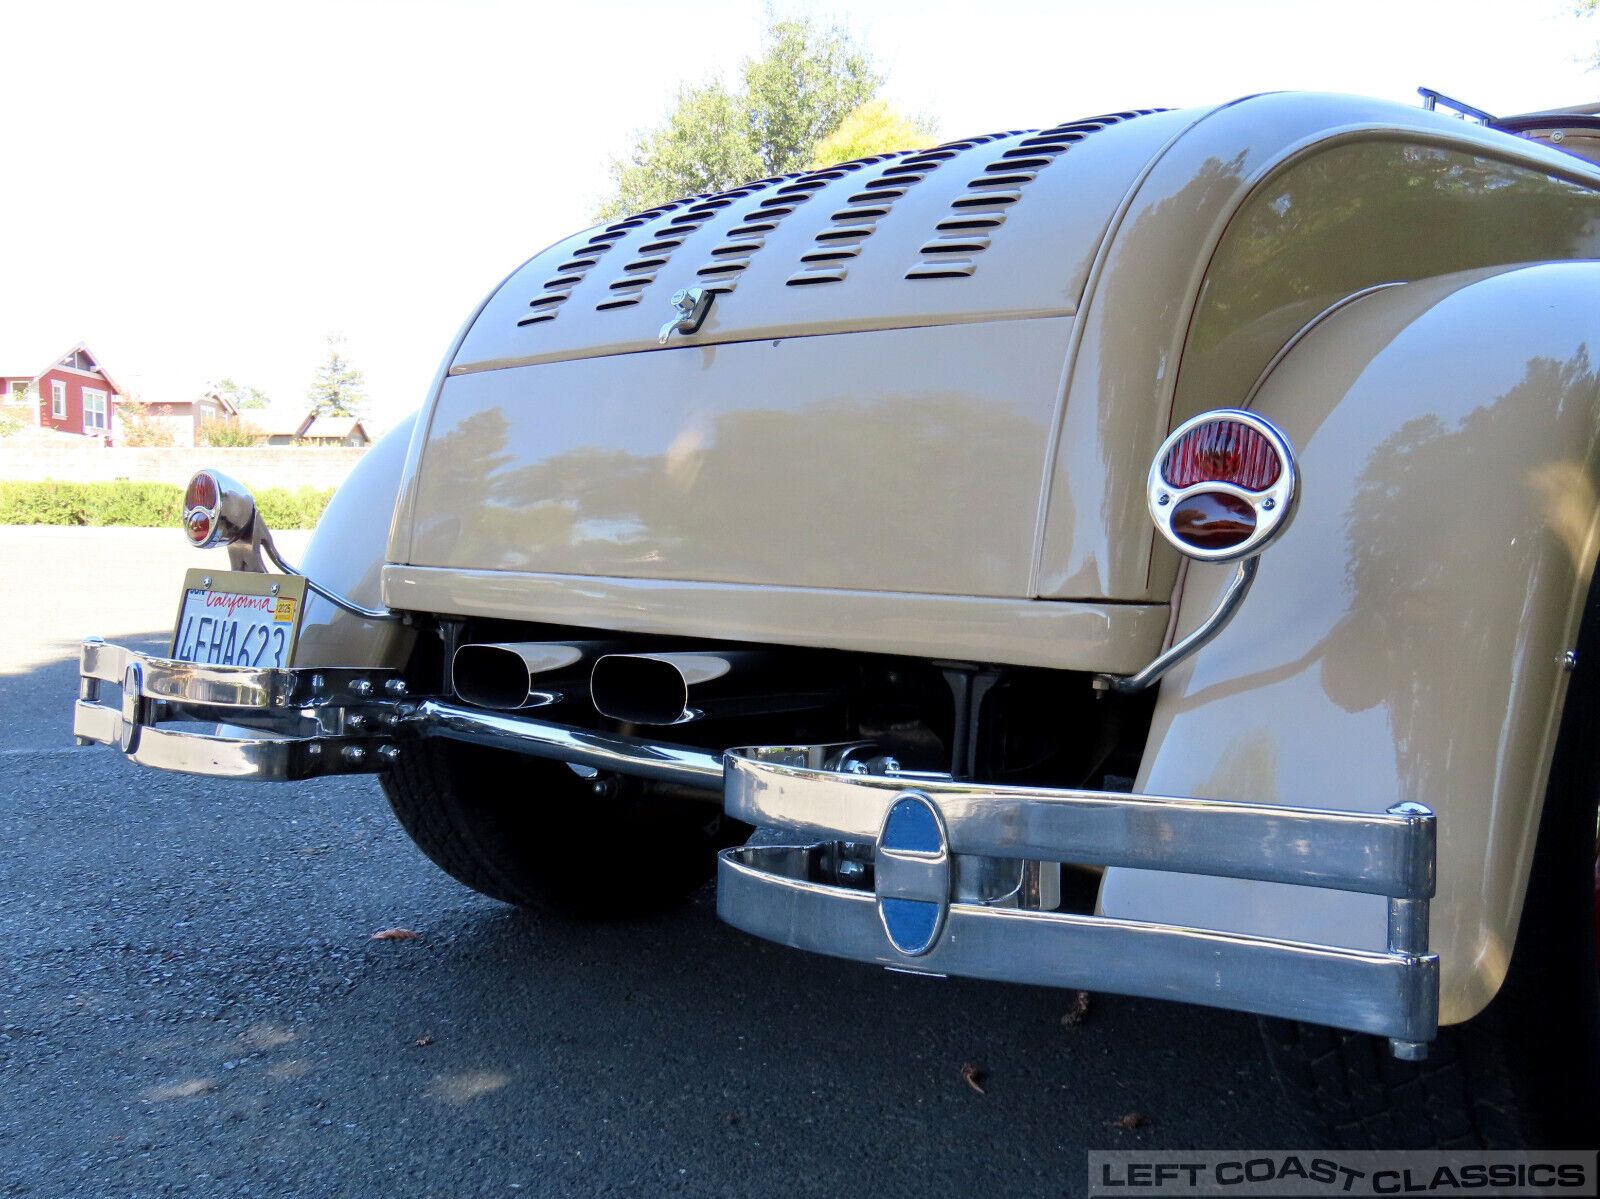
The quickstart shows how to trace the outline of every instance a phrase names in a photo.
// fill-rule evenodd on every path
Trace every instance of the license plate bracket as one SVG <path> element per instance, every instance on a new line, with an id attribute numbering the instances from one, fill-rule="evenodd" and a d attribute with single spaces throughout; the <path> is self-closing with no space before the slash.
<path id="1" fill-rule="evenodd" d="M 172 659 L 210 665 L 233 665 L 260 668 L 291 666 L 305 605 L 306 580 L 300 576 L 193 568 L 186 572 L 170 653 Z"/>

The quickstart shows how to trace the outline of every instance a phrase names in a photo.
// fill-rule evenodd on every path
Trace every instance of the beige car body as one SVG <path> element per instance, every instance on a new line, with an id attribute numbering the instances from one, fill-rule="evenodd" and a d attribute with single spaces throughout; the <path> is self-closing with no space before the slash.
<path id="1" fill-rule="evenodd" d="M 1570 651 L 1595 560 L 1600 396 L 1588 346 L 1600 343 L 1600 172 L 1578 158 L 1441 115 L 1345 97 L 1287 94 L 1114 121 L 1051 161 L 1028 165 L 1024 134 L 962 143 L 900 188 L 862 186 L 895 162 L 848 167 L 785 206 L 783 180 L 563 240 L 512 274 L 465 327 L 404 450 L 393 440 L 330 513 L 312 551 L 331 569 L 364 536 L 368 566 L 344 568 L 356 600 L 411 611 L 1113 673 L 1134 672 L 1211 611 L 1227 567 L 1187 566 L 1152 532 L 1143 491 L 1151 458 L 1172 426 L 1208 408 L 1252 406 L 1284 428 L 1301 453 L 1303 496 L 1293 527 L 1263 558 L 1257 586 L 1226 631 L 1162 683 L 1138 791 L 1375 813 L 1409 799 L 1438 811 L 1440 847 L 1431 947 L 1441 958 L 1441 1022 L 1469 1019 L 1499 988 L 1514 941 Z M 1111 869 L 1100 899 L 1107 914 L 1358 947 L 1384 946 L 1384 900 L 1275 884 Z M 301 662 L 398 661 L 404 637 L 312 604 Z M 658 340 L 677 288 L 721 286 L 702 327 Z M 369 514 L 398 495 L 382 571 Z M 993 204 L 994 174 L 1016 167 L 1015 200 Z"/>

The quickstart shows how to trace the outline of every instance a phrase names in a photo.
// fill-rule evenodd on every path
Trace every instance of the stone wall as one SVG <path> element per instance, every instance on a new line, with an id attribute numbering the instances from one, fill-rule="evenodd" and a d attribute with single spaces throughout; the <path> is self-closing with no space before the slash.
<path id="1" fill-rule="evenodd" d="M 0 480 L 15 481 L 51 480 L 81 482 L 118 480 L 183 484 L 201 467 L 212 467 L 253 489 L 311 486 L 325 489 L 339 485 L 367 450 L 361 448 L 281 447 L 215 448 L 211 447 L 107 448 L 96 443 L 84 444 L 21 443 L 10 438 L 0 441 Z"/>

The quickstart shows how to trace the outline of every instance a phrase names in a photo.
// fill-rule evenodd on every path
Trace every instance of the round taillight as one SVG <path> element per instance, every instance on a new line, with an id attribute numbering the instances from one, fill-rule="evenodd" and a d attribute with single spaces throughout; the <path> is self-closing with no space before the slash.
<path id="1" fill-rule="evenodd" d="M 1209 412 L 1182 423 L 1162 444 L 1149 471 L 1148 498 L 1151 516 L 1162 535 L 1185 555 L 1204 561 L 1228 561 L 1257 555 L 1288 526 L 1298 495 L 1298 474 L 1294 452 L 1285 434 L 1269 421 L 1249 411 L 1228 409 Z"/>
<path id="2" fill-rule="evenodd" d="M 210 548 L 217 540 L 216 535 L 219 530 L 221 488 L 216 478 L 210 471 L 202 470 L 193 476 L 185 489 L 181 522 L 185 535 L 195 547 Z"/>

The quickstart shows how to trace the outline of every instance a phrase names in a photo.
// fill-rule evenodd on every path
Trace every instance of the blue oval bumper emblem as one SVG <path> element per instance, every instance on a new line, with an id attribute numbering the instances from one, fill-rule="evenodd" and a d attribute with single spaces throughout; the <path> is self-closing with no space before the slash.
<path id="1" fill-rule="evenodd" d="M 941 935 L 950 901 L 951 865 L 943 820 L 933 802 L 921 792 L 907 791 L 895 799 L 885 818 L 875 854 L 875 885 L 879 912 L 888 938 L 897 952 L 916 957 L 931 951 Z"/>

